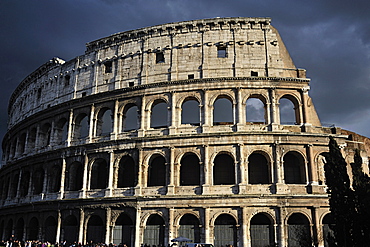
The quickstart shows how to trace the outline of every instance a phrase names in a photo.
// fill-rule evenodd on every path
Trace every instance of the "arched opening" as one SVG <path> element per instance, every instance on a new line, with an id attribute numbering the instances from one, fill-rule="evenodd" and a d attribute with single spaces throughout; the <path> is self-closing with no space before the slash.
<path id="1" fill-rule="evenodd" d="M 33 184 L 33 194 L 36 195 L 41 194 L 43 192 L 44 176 L 44 170 L 41 168 L 39 168 L 34 172 L 32 180 Z"/>
<path id="2" fill-rule="evenodd" d="M 131 219 L 126 213 L 122 213 L 118 218 L 115 223 L 115 225 L 113 229 L 113 244 L 116 244 L 117 246 L 122 243 L 127 245 L 127 247 L 130 247 L 134 245 L 134 241 L 133 243 L 135 231 L 135 227 L 132 220 Z"/>
<path id="3" fill-rule="evenodd" d="M 233 158 L 229 156 L 231 155 L 225 154 L 218 154 L 215 159 L 214 161 L 213 172 L 213 181 L 214 185 L 230 185 L 235 184 L 235 166 Z"/>
<path id="4" fill-rule="evenodd" d="M 31 150 L 35 148 L 36 138 L 37 132 L 36 128 L 32 128 L 29 133 L 28 140 L 28 144 L 29 150 Z"/>
<path id="5" fill-rule="evenodd" d="M 294 213 L 289 217 L 288 222 L 288 246 L 291 247 L 311 247 L 312 245 L 309 222 L 307 218 L 307 217 L 300 213 Z"/>
<path id="6" fill-rule="evenodd" d="M 27 241 L 28 240 L 39 240 L 39 223 L 37 219 L 38 218 L 33 217 L 30 221 L 28 227 Z"/>
<path id="7" fill-rule="evenodd" d="M 184 101 L 181 108 L 182 109 L 181 114 L 181 124 L 189 124 L 197 126 L 201 125 L 200 124 L 200 115 L 199 102 L 196 100 L 192 98 L 189 98 Z"/>
<path id="8" fill-rule="evenodd" d="M 153 128 L 164 128 L 168 126 L 168 104 L 161 100 L 158 100 L 154 102 L 151 111 L 151 123 L 150 127 Z"/>
<path id="9" fill-rule="evenodd" d="M 199 219 L 195 216 L 191 214 L 186 214 L 182 216 L 180 221 L 180 225 L 177 236 L 180 237 L 180 236 L 185 237 L 192 240 L 196 243 L 200 243 L 201 242 L 200 229 L 200 224 Z"/>
<path id="10" fill-rule="evenodd" d="M 294 99 L 288 96 L 283 96 L 279 101 L 280 122 L 280 124 L 287 125 L 294 125 L 298 123 L 299 123 L 299 116 L 298 107 L 294 105 L 295 100 Z"/>
<path id="11" fill-rule="evenodd" d="M 214 104 L 213 115 L 213 125 L 228 125 L 233 124 L 233 108 L 231 100 L 228 98 L 222 96 L 218 98 L 217 99 Z"/>
<path id="12" fill-rule="evenodd" d="M 100 110 L 98 116 L 97 115 L 96 130 L 96 136 L 104 136 L 108 135 L 112 132 L 113 128 L 113 118 L 112 111 L 108 108 L 104 108 Z"/>
<path id="13" fill-rule="evenodd" d="M 23 218 L 19 218 L 17 222 L 14 230 L 14 236 L 16 240 L 17 238 L 17 240 L 21 241 L 23 240 L 24 228 L 24 224 L 25 226 Z"/>
<path id="14" fill-rule="evenodd" d="M 53 193 L 55 193 L 59 191 L 60 190 L 61 176 L 61 167 L 57 165 L 55 165 L 50 171 L 49 169 L 48 181 L 49 183 L 48 188 L 48 192 Z"/>
<path id="15" fill-rule="evenodd" d="M 41 127 L 39 137 L 40 137 L 39 144 L 40 147 L 46 147 L 50 145 L 51 139 L 51 126 L 48 122 Z"/>
<path id="16" fill-rule="evenodd" d="M 166 171 L 165 158 L 160 155 L 156 155 L 151 158 L 150 163 L 148 169 L 149 169 L 148 174 L 148 186 L 165 186 L 166 184 Z"/>
<path id="17" fill-rule="evenodd" d="M 269 217 L 262 213 L 259 213 L 252 217 L 250 224 L 250 228 L 251 246 L 256 247 L 274 246 L 274 235 L 273 224 Z"/>
<path id="18" fill-rule="evenodd" d="M 47 241 L 51 243 L 55 243 L 56 241 L 56 240 L 57 223 L 54 217 L 50 216 L 46 219 L 44 226 L 44 237 L 45 241 Z"/>
<path id="19" fill-rule="evenodd" d="M 198 156 L 194 154 L 190 153 L 186 154 L 185 154 L 180 163 L 181 164 L 180 169 L 180 185 L 183 186 L 198 186 L 201 184 L 200 173 L 200 165 Z"/>
<path id="20" fill-rule="evenodd" d="M 304 159 L 301 154 L 298 153 L 293 151 L 291 151 L 286 154 L 285 154 L 283 159 L 284 165 L 284 175 L 285 183 L 288 184 L 304 184 L 306 183 L 305 174 L 305 166 Z"/>
<path id="21" fill-rule="evenodd" d="M 334 239 L 334 231 L 332 230 L 334 226 L 334 220 L 331 213 L 325 215 L 322 221 L 323 228 L 323 232 L 324 246 L 326 247 L 330 247 L 329 243 L 331 243 Z"/>
<path id="22" fill-rule="evenodd" d="M 21 178 L 20 191 L 20 197 L 24 197 L 28 195 L 30 178 L 30 173 L 27 171 L 23 171 L 22 174 Z"/>
<path id="23" fill-rule="evenodd" d="M 18 185 L 19 181 L 19 175 L 18 173 L 16 174 L 12 177 L 12 180 L 10 190 L 10 198 L 15 198 L 17 194 Z"/>
<path id="24" fill-rule="evenodd" d="M 4 230 L 4 239 L 10 239 L 12 234 L 13 228 L 13 221 L 14 220 L 10 219 L 7 224 Z"/>
<path id="25" fill-rule="evenodd" d="M 118 182 L 117 187 L 119 188 L 132 187 L 136 186 L 137 182 L 137 172 L 134 159 L 130 156 L 126 155 L 120 160 L 118 174 Z"/>
<path id="26" fill-rule="evenodd" d="M 165 225 L 164 221 L 162 217 L 156 214 L 149 216 L 144 233 L 143 243 L 150 246 L 154 245 L 157 246 L 165 246 L 164 240 L 165 238 Z"/>
<path id="27" fill-rule="evenodd" d="M 91 168 L 91 172 L 90 189 L 103 189 L 107 188 L 108 176 L 108 169 L 107 162 L 103 159 L 96 159 Z"/>
<path id="28" fill-rule="evenodd" d="M 139 119 L 138 108 L 136 105 L 133 105 L 128 108 L 123 117 L 122 126 L 122 132 L 127 131 L 139 129 L 140 127 L 139 123 L 140 123 Z"/>
<path id="29" fill-rule="evenodd" d="M 73 243 L 76 241 L 78 241 L 78 223 L 77 218 L 73 215 L 68 215 L 62 222 L 62 238 L 64 241 L 65 239 L 67 243 Z"/>
<path id="30" fill-rule="evenodd" d="M 271 183 L 269 168 L 269 164 L 265 156 L 260 153 L 254 152 L 248 158 L 248 180 L 250 184 L 267 184 Z"/>
<path id="31" fill-rule="evenodd" d="M 68 128 L 67 119 L 63 118 L 61 118 L 57 123 L 55 127 L 55 143 L 59 144 L 63 144 L 68 138 Z"/>
<path id="32" fill-rule="evenodd" d="M 105 226 L 102 220 L 99 216 L 95 215 L 92 215 L 89 219 L 87 225 L 87 235 L 86 239 L 88 242 L 97 243 L 104 243 L 105 241 Z"/>
<path id="33" fill-rule="evenodd" d="M 235 219 L 231 216 L 227 214 L 221 214 L 221 215 L 217 217 L 215 221 L 214 232 L 214 246 L 229 246 L 227 245 L 237 246 L 237 229 L 236 224 L 237 226 Z"/>
<path id="34" fill-rule="evenodd" d="M 70 191 L 77 191 L 82 189 L 83 183 L 83 166 L 80 162 L 74 161 L 69 167 L 67 171 L 66 180 L 66 189 Z"/>
<path id="35" fill-rule="evenodd" d="M 89 119 L 87 115 L 88 114 L 83 113 L 81 114 L 80 114 L 76 117 L 74 127 L 74 139 L 82 139 L 88 137 L 89 133 Z"/>
<path id="36" fill-rule="evenodd" d="M 18 144 L 18 152 L 21 156 L 25 151 L 26 137 L 26 133 L 24 133 L 20 136 Z"/>
<path id="37" fill-rule="evenodd" d="M 252 97 L 253 98 L 249 98 L 246 102 L 246 122 L 259 123 L 264 124 L 262 123 L 266 123 L 265 115 L 265 105 L 261 99 Z"/>

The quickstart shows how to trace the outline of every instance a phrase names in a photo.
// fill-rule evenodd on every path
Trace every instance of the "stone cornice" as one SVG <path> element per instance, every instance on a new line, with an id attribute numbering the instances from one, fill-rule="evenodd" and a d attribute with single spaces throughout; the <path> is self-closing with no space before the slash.
<path id="1" fill-rule="evenodd" d="M 158 35 L 159 36 L 169 35 L 181 33 L 196 32 L 200 32 L 225 29 L 266 29 L 270 25 L 271 19 L 269 18 L 256 18 L 234 17 L 230 17 L 228 18 L 217 18 L 196 20 L 171 23 L 143 28 L 122 32 L 90 42 L 86 43 L 86 52 L 91 52 L 106 47 L 119 44 L 126 41 L 135 40 Z"/>

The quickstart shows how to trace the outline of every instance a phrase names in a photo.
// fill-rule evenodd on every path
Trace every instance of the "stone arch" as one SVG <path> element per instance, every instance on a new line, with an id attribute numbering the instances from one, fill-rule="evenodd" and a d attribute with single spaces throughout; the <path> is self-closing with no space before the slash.
<path id="1" fill-rule="evenodd" d="M 254 215 L 253 215 L 250 221 L 250 230 L 251 246 L 261 247 L 266 246 L 273 246 L 274 242 L 274 222 L 270 215 L 266 213 L 261 212 Z"/>
<path id="2" fill-rule="evenodd" d="M 17 151 L 20 155 L 24 154 L 26 150 L 25 151 L 26 145 L 26 139 L 27 135 L 26 133 L 22 133 L 19 138 L 18 142 L 18 146 L 17 150 L 19 151 Z"/>
<path id="3" fill-rule="evenodd" d="M 22 170 L 22 175 L 20 185 L 20 197 L 24 197 L 28 195 L 29 188 L 30 176 L 30 172 L 27 170 Z"/>
<path id="4" fill-rule="evenodd" d="M 201 243 L 201 231 L 200 226 L 201 224 L 199 218 L 193 214 L 187 213 L 183 215 L 182 215 L 179 222 L 179 228 L 177 234 L 178 238 L 180 236 L 188 238 L 192 240 L 197 243 Z"/>
<path id="5" fill-rule="evenodd" d="M 329 239 L 334 239 L 334 231 L 331 229 L 335 224 L 332 214 L 330 212 L 328 213 L 327 213 L 323 216 L 321 222 L 322 222 L 322 226 L 324 245 L 325 247 L 329 247 Z"/>
<path id="6" fill-rule="evenodd" d="M 51 130 L 52 132 L 51 124 L 49 123 L 44 123 L 40 129 L 39 136 L 39 146 L 42 147 L 46 147 L 50 145 L 51 143 Z"/>
<path id="7" fill-rule="evenodd" d="M 93 214 L 95 215 L 91 215 L 87 220 L 86 229 L 87 229 L 86 236 L 86 241 L 90 243 L 104 243 L 105 241 L 105 226 L 104 222 L 101 218 L 100 216 Z"/>
<path id="8" fill-rule="evenodd" d="M 284 179 L 286 184 L 305 184 L 306 182 L 306 169 L 305 164 L 306 164 L 304 156 L 299 152 L 297 151 L 289 151 L 283 156 L 284 172 Z"/>
<path id="9" fill-rule="evenodd" d="M 76 139 L 84 138 L 88 137 L 89 133 L 89 118 L 88 114 L 84 113 L 79 113 L 74 119 L 74 123 L 73 138 Z"/>
<path id="10" fill-rule="evenodd" d="M 234 111 L 234 102 L 233 98 L 229 95 L 225 94 L 221 94 L 216 97 L 213 103 L 213 113 L 212 111 L 213 119 L 213 125 L 230 125 L 235 123 L 234 118 L 235 120 Z"/>
<path id="11" fill-rule="evenodd" d="M 201 185 L 201 167 L 199 157 L 195 154 L 191 152 L 188 152 L 183 155 L 180 162 L 180 186 L 186 186 L 188 185 L 197 186 Z"/>
<path id="12" fill-rule="evenodd" d="M 122 132 L 139 129 L 141 124 L 141 120 L 140 116 L 141 116 L 138 104 L 134 100 L 133 102 L 129 101 L 125 105 L 121 107 L 121 111 L 122 119 L 120 126 L 121 126 L 121 132 Z"/>
<path id="13" fill-rule="evenodd" d="M 48 192 L 55 193 L 60 191 L 61 175 L 61 166 L 56 164 L 50 169 L 49 167 L 48 176 Z"/>
<path id="14" fill-rule="evenodd" d="M 144 232 L 143 243 L 146 244 L 160 246 L 165 246 L 165 241 L 164 243 L 165 237 L 165 222 L 163 218 L 163 217 L 158 214 L 152 214 L 147 218 L 146 225 Z"/>
<path id="15" fill-rule="evenodd" d="M 77 219 L 76 216 L 72 215 L 68 215 L 64 220 L 62 220 L 62 230 L 63 235 L 62 238 L 64 241 L 65 239 L 67 243 L 72 243 L 76 241 L 78 241 L 78 226 L 79 224 Z"/>
<path id="16" fill-rule="evenodd" d="M 213 162 L 213 184 L 216 185 L 232 185 L 236 183 L 235 174 L 235 161 L 233 157 L 229 153 L 221 152 L 216 155 L 216 156 Z"/>
<path id="17" fill-rule="evenodd" d="M 167 173 L 166 168 L 166 160 L 164 156 L 157 154 L 153 154 L 149 160 L 147 186 L 165 186 L 166 184 Z"/>
<path id="18" fill-rule="evenodd" d="M 300 101 L 298 97 L 293 94 L 284 94 L 278 99 L 279 105 L 280 124 L 297 124 L 301 123 L 300 114 Z"/>
<path id="19" fill-rule="evenodd" d="M 118 170 L 117 187 L 119 188 L 132 187 L 136 186 L 138 179 L 138 172 L 135 160 L 129 155 L 125 155 L 120 159 L 119 164 Z"/>
<path id="20" fill-rule="evenodd" d="M 23 240 L 25 225 L 24 219 L 23 218 L 19 218 L 17 221 L 17 222 L 14 229 L 14 235 L 15 239 L 22 241 Z"/>
<path id="21" fill-rule="evenodd" d="M 98 158 L 94 160 L 93 160 L 92 164 L 90 168 L 90 189 L 103 189 L 107 188 L 108 184 L 108 177 L 109 171 L 108 164 L 106 160 L 102 158 Z"/>
<path id="22" fill-rule="evenodd" d="M 253 94 L 249 96 L 245 102 L 246 108 L 246 122 L 261 123 L 267 123 L 267 113 L 268 115 L 267 108 L 267 102 L 266 98 L 262 95 L 258 94 Z"/>
<path id="23" fill-rule="evenodd" d="M 11 183 L 10 188 L 10 192 L 9 194 L 10 198 L 14 198 L 18 195 L 17 194 L 19 179 L 19 172 L 16 172 L 16 173 L 12 175 Z"/>
<path id="24" fill-rule="evenodd" d="M 67 168 L 66 181 L 65 179 L 66 190 L 73 191 L 77 191 L 82 189 L 83 185 L 83 167 L 82 163 L 78 161 L 75 161 L 71 163 Z"/>
<path id="25" fill-rule="evenodd" d="M 28 224 L 27 240 L 39 240 L 39 222 L 37 218 L 36 217 L 32 217 Z"/>
<path id="26" fill-rule="evenodd" d="M 217 246 L 226 246 L 228 245 L 237 246 L 237 221 L 235 217 L 231 214 L 225 213 L 221 213 L 215 218 L 214 223 L 214 245 Z"/>
<path id="27" fill-rule="evenodd" d="M 150 112 L 150 127 L 153 128 L 162 128 L 167 127 L 170 125 L 169 120 L 169 103 L 165 100 L 161 98 L 153 101 L 151 105 Z"/>
<path id="28" fill-rule="evenodd" d="M 107 107 L 102 107 L 98 109 L 97 110 L 95 128 L 95 135 L 98 136 L 104 136 L 108 135 L 113 132 L 113 114 L 111 108 Z"/>
<path id="29" fill-rule="evenodd" d="M 271 172 L 271 161 L 266 153 L 261 151 L 255 151 L 249 155 L 248 158 L 248 180 L 249 184 L 268 184 L 272 183 Z"/>
<path id="30" fill-rule="evenodd" d="M 45 177 L 45 173 L 43 168 L 42 167 L 37 167 L 33 173 L 32 179 L 33 189 L 33 193 L 34 195 L 41 194 L 43 191 L 43 186 Z"/>
<path id="31" fill-rule="evenodd" d="M 128 214 L 124 212 L 122 212 L 116 220 L 113 229 L 113 243 L 117 245 L 117 246 L 121 243 L 125 244 L 129 247 L 134 246 L 134 241 L 135 227 L 134 222 Z"/>
<path id="32" fill-rule="evenodd" d="M 44 225 L 44 240 L 50 242 L 50 243 L 54 243 L 58 240 L 56 240 L 57 228 L 57 223 L 56 219 L 52 216 L 50 216 L 45 220 Z"/>
<path id="33" fill-rule="evenodd" d="M 199 126 L 201 122 L 200 115 L 200 108 L 199 106 L 201 101 L 196 97 L 192 96 L 188 96 L 182 100 L 181 107 L 181 124 L 188 124 L 192 125 Z"/>
<path id="34" fill-rule="evenodd" d="M 310 230 L 310 223 L 309 219 L 305 214 L 301 213 L 292 213 L 287 217 L 288 235 L 288 246 L 312 246 L 312 242 Z"/>
<path id="35" fill-rule="evenodd" d="M 55 133 L 54 134 L 55 143 L 58 144 L 62 144 L 67 141 L 68 137 L 68 121 L 65 117 L 61 117 L 56 123 L 54 129 Z"/>

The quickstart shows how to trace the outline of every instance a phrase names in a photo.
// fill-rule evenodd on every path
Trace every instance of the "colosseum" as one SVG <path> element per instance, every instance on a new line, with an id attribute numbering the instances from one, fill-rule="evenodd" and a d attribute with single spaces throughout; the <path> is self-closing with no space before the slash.
<path id="1" fill-rule="evenodd" d="M 173 245 L 171 240 L 181 236 L 198 243 L 209 243 L 215 246 L 261 247 L 266 246 L 302 246 L 302 241 L 312 242 L 317 246 L 327 246 L 325 237 L 330 231 L 327 225 L 331 222 L 323 168 L 323 152 L 327 152 L 329 136 L 333 136 L 341 147 L 347 162 L 353 162 L 353 150 L 360 147 L 365 169 L 368 173 L 367 161 L 370 150 L 370 139 L 337 127 L 322 125 L 309 95 L 310 83 L 305 70 L 296 68 L 278 32 L 270 23 L 271 18 L 215 18 L 166 24 L 118 33 L 86 44 L 85 54 L 68 61 L 55 58 L 41 66 L 22 81 L 11 96 L 8 109 L 8 129 L 2 143 L 3 154 L 0 172 L 0 235 L 1 239 L 36 240 L 53 242 L 110 243 L 117 245 L 124 243 L 129 247 Z"/>

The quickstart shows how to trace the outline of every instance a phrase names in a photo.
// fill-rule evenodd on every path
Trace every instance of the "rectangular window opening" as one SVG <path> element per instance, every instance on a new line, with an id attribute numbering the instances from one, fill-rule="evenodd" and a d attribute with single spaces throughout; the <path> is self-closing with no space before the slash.
<path id="1" fill-rule="evenodd" d="M 256 77 L 258 77 L 258 72 L 254 71 L 251 71 L 251 76 Z"/>
<path id="2" fill-rule="evenodd" d="M 156 55 L 156 63 L 164 63 L 165 62 L 164 53 L 162 52 L 157 52 Z"/>
<path id="3" fill-rule="evenodd" d="M 82 97 L 85 97 L 86 96 L 86 92 L 82 92 Z"/>
<path id="4" fill-rule="evenodd" d="M 134 82 L 129 82 L 129 87 L 133 87 L 134 86 Z"/>
<path id="5" fill-rule="evenodd" d="M 217 49 L 217 57 L 220 58 L 225 58 L 227 57 L 227 53 L 226 46 L 218 46 Z"/>
<path id="6" fill-rule="evenodd" d="M 65 76 L 65 79 L 64 83 L 65 81 L 65 86 L 68 86 L 70 83 L 70 76 L 68 75 Z"/>
<path id="7" fill-rule="evenodd" d="M 105 67 L 105 73 L 112 73 L 112 61 L 108 61 L 104 63 Z"/>
<path id="8" fill-rule="evenodd" d="M 188 79 L 194 79 L 194 74 L 189 74 L 188 77 Z"/>

